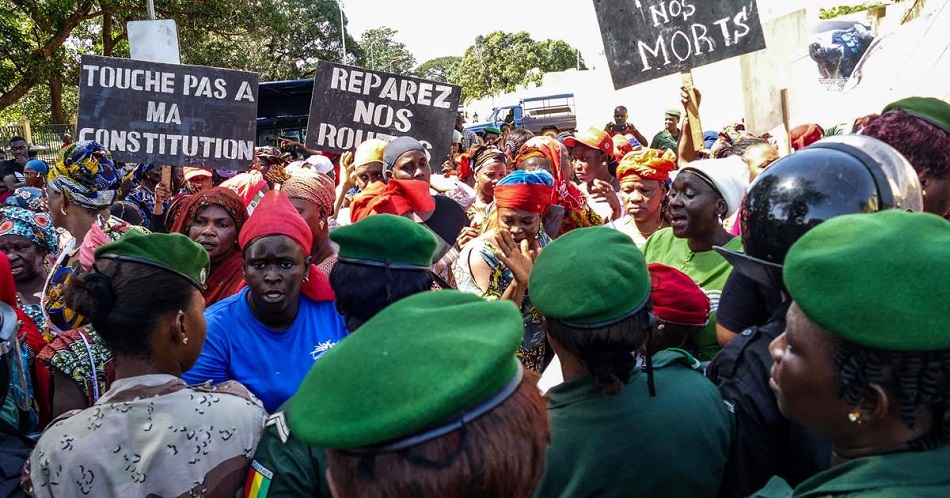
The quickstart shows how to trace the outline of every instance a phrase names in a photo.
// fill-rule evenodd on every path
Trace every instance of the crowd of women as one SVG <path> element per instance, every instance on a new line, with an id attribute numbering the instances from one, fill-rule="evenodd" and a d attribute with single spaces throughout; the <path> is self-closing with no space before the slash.
<path id="1" fill-rule="evenodd" d="M 942 313 L 950 276 L 950 104 L 912 96 L 856 122 L 851 134 L 825 138 L 815 124 L 792 130 L 794 151 L 781 157 L 774 144 L 733 125 L 696 145 L 684 123 L 677 150 L 643 147 L 625 124 L 539 137 L 517 129 L 463 149 L 458 131 L 454 156 L 439 169 L 415 137 L 368 141 L 341 157 L 293 160 L 287 150 L 263 146 L 246 172 L 120 164 L 96 141 L 71 143 L 0 208 L 0 413 L 3 496 L 343 496 L 946 496 L 950 489 L 950 339 Z"/>

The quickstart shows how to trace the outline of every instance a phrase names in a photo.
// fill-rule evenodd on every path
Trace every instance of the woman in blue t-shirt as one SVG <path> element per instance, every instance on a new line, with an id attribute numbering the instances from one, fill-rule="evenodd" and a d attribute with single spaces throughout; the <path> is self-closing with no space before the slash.
<path id="1" fill-rule="evenodd" d="M 283 192 L 272 191 L 265 196 L 241 230 L 239 242 L 244 258 L 243 272 L 248 286 L 238 293 L 217 303 L 205 312 L 208 328 L 206 343 L 196 364 L 183 377 L 191 384 L 210 381 L 238 380 L 262 401 L 268 412 L 273 412 L 296 391 L 298 386 L 315 361 L 347 334 L 343 319 L 335 310 L 334 297 L 326 275 L 312 265 L 309 253 L 313 233 Z"/>

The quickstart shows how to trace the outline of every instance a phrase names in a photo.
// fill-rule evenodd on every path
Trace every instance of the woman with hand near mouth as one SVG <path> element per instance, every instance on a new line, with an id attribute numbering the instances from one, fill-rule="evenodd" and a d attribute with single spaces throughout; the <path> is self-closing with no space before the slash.
<path id="1" fill-rule="evenodd" d="M 642 149 L 628 153 L 623 157 L 617 170 L 617 176 L 620 182 L 622 199 L 626 213 L 621 219 L 608 223 L 607 226 L 618 230 L 629 236 L 640 249 L 645 244 L 648 237 L 660 229 L 669 226 L 663 212 L 663 206 L 668 190 L 669 172 L 675 169 L 675 155 L 668 151 L 662 151 L 655 149 Z"/>
<path id="2" fill-rule="evenodd" d="M 550 239 L 542 228 L 542 219 L 550 204 L 554 190 L 554 178 L 545 171 L 528 172 L 517 170 L 500 181 L 494 192 L 497 209 L 498 228 L 488 231 L 465 246 L 454 266 L 455 279 L 460 291 L 479 295 L 488 300 L 506 300 L 514 302 L 521 310 L 525 327 L 524 339 L 517 353 L 526 367 L 540 373 L 550 357 L 546 343 L 540 312 L 533 305 L 528 295 L 528 280 L 534 260 Z"/>
<path id="3" fill-rule="evenodd" d="M 708 324 L 691 339 L 699 349 L 701 361 L 709 361 L 720 350 L 715 331 L 715 316 L 721 292 L 733 267 L 718 253 L 712 250 L 713 245 L 737 250 L 741 249 L 741 240 L 722 229 L 722 222 L 736 211 L 749 184 L 748 166 L 737 157 L 721 159 L 694 161 L 680 171 L 672 183 L 669 201 L 671 228 L 660 229 L 648 239 L 642 249 L 647 262 L 663 264 L 677 269 L 688 275 L 710 298 L 711 315 Z"/>
<path id="4" fill-rule="evenodd" d="M 244 258 L 243 271 L 248 287 L 209 308 L 205 313 L 208 324 L 207 341 L 196 364 L 182 376 L 191 385 L 210 380 L 217 383 L 229 380 L 239 381 L 261 400 L 269 413 L 274 411 L 296 391 L 300 383 L 315 361 L 347 335 L 343 319 L 335 309 L 334 296 L 327 275 L 311 264 L 310 251 L 313 237 L 309 227 L 282 191 L 271 191 L 266 194 L 241 230 L 238 239 Z"/>
<path id="5" fill-rule="evenodd" d="M 243 271 L 243 257 L 237 243 L 238 234 L 248 218 L 247 211 L 241 198 L 228 188 L 215 187 L 203 190 L 184 199 L 178 215 L 171 228 L 171 232 L 184 234 L 200 245 L 208 252 L 211 262 L 211 271 L 208 277 L 205 289 L 202 293 L 207 307 L 236 293 L 245 286 Z"/>

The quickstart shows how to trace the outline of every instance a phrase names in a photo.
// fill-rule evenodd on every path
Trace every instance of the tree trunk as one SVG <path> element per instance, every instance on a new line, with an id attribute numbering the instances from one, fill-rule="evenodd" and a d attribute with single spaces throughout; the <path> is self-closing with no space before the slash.
<path id="1" fill-rule="evenodd" d="M 103 14 L 102 39 L 103 47 L 102 56 L 111 57 L 112 55 L 114 44 L 112 29 L 113 22 L 111 14 L 107 13 Z"/>
<path id="2" fill-rule="evenodd" d="M 63 111 L 62 92 L 62 81 L 57 78 L 59 77 L 53 77 L 48 79 L 50 95 L 50 108 L 51 124 L 64 124 L 68 122 Z"/>

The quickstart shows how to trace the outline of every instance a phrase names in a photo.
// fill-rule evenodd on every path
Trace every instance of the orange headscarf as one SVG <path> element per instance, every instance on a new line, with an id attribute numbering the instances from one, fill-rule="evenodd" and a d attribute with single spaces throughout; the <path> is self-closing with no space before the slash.
<path id="1" fill-rule="evenodd" d="M 617 169 L 617 179 L 622 182 L 629 178 L 635 178 L 665 182 L 669 180 L 669 173 L 676 168 L 676 156 L 670 151 L 647 148 L 643 148 L 624 155 Z"/>

